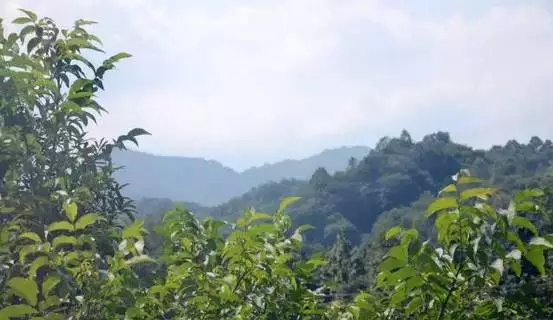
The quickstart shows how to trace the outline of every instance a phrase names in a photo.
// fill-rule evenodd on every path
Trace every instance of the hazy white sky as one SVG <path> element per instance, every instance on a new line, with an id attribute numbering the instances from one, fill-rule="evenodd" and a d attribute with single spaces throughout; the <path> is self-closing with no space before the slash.
<path id="1" fill-rule="evenodd" d="M 469 1 L 409 0 L 232 0 L 94 0 L 3 0 L 0 4 L 0 16 L 13 19 L 17 8 L 28 8 L 68 26 L 79 17 L 101 22 L 92 30 L 103 39 L 107 52 L 127 51 L 135 55 L 109 76 L 100 100 L 110 113 L 92 133 L 112 138 L 137 125 L 146 129 L 154 135 L 141 139 L 141 149 L 152 153 L 213 158 L 238 169 L 281 159 L 307 156 L 328 147 L 362 144 L 372 146 L 382 135 L 398 135 L 404 127 L 417 139 L 436 130 L 448 130 L 456 141 L 480 147 L 506 142 L 510 137 L 526 142 L 531 135 L 553 138 L 553 1 L 477 0 Z"/>

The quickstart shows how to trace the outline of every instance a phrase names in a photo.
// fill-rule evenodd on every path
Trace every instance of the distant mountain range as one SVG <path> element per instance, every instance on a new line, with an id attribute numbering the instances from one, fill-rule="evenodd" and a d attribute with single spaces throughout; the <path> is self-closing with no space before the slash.
<path id="1" fill-rule="evenodd" d="M 193 202 L 208 206 L 218 205 L 242 194 L 259 185 L 270 182 L 278 182 L 284 179 L 291 179 L 308 180 L 316 169 L 322 167 L 331 173 L 346 169 L 350 158 L 362 159 L 369 153 L 370 148 L 362 146 L 353 146 L 326 150 L 320 153 L 304 159 L 296 160 L 287 160 L 248 169 L 242 172 L 238 172 L 216 161 L 199 158 L 154 155 L 135 151 L 118 151 L 113 154 L 113 162 L 125 167 L 116 174 L 117 179 L 122 183 L 130 183 L 125 189 L 127 195 L 137 200 L 143 197 L 156 198 L 164 198 L 179 201 Z"/>

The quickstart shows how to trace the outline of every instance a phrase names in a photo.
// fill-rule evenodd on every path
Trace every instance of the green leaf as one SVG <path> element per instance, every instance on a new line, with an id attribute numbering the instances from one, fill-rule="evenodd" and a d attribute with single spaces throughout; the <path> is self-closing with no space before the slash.
<path id="1" fill-rule="evenodd" d="M 418 239 L 419 234 L 417 230 L 415 229 L 409 229 L 405 231 L 404 232 L 401 237 L 401 245 L 404 246 L 408 246 L 411 242 L 412 240 L 417 239 Z"/>
<path id="2" fill-rule="evenodd" d="M 35 253 L 37 250 L 37 245 L 33 244 L 34 245 L 28 245 L 24 246 L 19 249 L 19 253 L 20 263 L 23 264 L 25 263 L 26 257 L 30 254 Z"/>
<path id="3" fill-rule="evenodd" d="M 458 178 L 457 183 L 460 184 L 466 184 L 479 183 L 483 181 L 475 177 L 471 176 L 462 176 Z"/>
<path id="4" fill-rule="evenodd" d="M 74 231 L 74 226 L 70 223 L 67 221 L 59 221 L 51 224 L 47 227 L 47 231 L 50 232 L 62 230 L 67 231 Z"/>
<path id="5" fill-rule="evenodd" d="M 442 198 L 438 198 L 431 203 L 427 210 L 427 212 L 426 216 L 428 217 L 440 211 L 442 211 L 448 209 L 456 208 L 458 204 L 456 199 L 452 197 L 440 197 Z"/>
<path id="6" fill-rule="evenodd" d="M 136 256 L 125 261 L 125 265 L 130 266 L 132 266 L 136 264 L 149 263 L 149 262 L 152 263 L 156 261 L 147 255 L 138 255 L 140 256 Z"/>
<path id="7" fill-rule="evenodd" d="M 83 216 L 76 222 L 75 227 L 76 230 L 80 230 L 84 229 L 88 226 L 97 222 L 99 218 L 99 215 L 97 214 L 87 214 Z"/>
<path id="8" fill-rule="evenodd" d="M 76 245 L 77 243 L 77 239 L 73 236 L 68 236 L 62 235 L 53 239 L 52 244 L 54 248 L 56 248 L 61 245 L 69 245 L 67 244 Z"/>
<path id="9" fill-rule="evenodd" d="M 541 246 L 549 248 L 553 248 L 553 244 L 545 239 L 541 237 L 534 237 L 530 240 L 529 244 L 535 246 Z"/>
<path id="10" fill-rule="evenodd" d="M 403 262 L 407 261 L 408 253 L 407 246 L 398 245 L 393 247 L 389 250 L 387 255 L 388 257 L 392 257 L 399 260 Z"/>
<path id="11" fill-rule="evenodd" d="M 422 305 L 422 298 L 419 296 L 417 296 L 413 298 L 406 307 L 406 311 L 408 315 L 410 315 L 418 311 Z"/>
<path id="12" fill-rule="evenodd" d="M 403 229 L 401 226 L 394 226 L 385 233 L 385 240 L 388 240 L 395 237 L 401 233 Z"/>
<path id="13" fill-rule="evenodd" d="M 273 216 L 267 213 L 255 212 L 249 217 L 248 222 L 248 224 L 250 224 L 256 221 L 263 220 L 270 220 L 274 217 Z"/>
<path id="14" fill-rule="evenodd" d="M 521 266 L 520 261 L 512 260 L 509 261 L 509 266 L 515 273 L 518 277 L 520 277 L 522 270 Z"/>
<path id="15" fill-rule="evenodd" d="M 24 24 L 29 23 L 34 21 L 28 17 L 18 17 L 12 21 L 12 23 L 17 24 Z"/>
<path id="16" fill-rule="evenodd" d="M 123 230 L 122 235 L 123 238 L 130 238 L 141 239 L 146 232 L 146 231 L 143 226 L 144 226 L 144 221 L 142 220 L 137 219 Z"/>
<path id="17" fill-rule="evenodd" d="M 301 199 L 301 197 L 286 197 L 281 200 L 277 213 L 283 213 L 286 208 Z"/>
<path id="18" fill-rule="evenodd" d="M 42 295 L 45 297 L 49 295 L 49 294 L 61 280 L 59 276 L 55 275 L 51 276 L 49 276 L 42 284 Z"/>
<path id="19" fill-rule="evenodd" d="M 524 217 L 520 216 L 514 216 L 512 219 L 511 223 L 514 225 L 516 225 L 526 229 L 530 231 L 535 235 L 539 234 L 538 233 L 538 231 L 534 224 L 531 221 Z"/>
<path id="20" fill-rule="evenodd" d="M 77 206 L 75 203 L 71 202 L 64 205 L 64 210 L 67 217 L 71 222 L 75 222 L 75 220 L 77 216 L 77 210 L 78 212 Z"/>
<path id="21" fill-rule="evenodd" d="M 109 68 L 112 68 L 114 63 L 117 62 L 122 59 L 132 57 L 132 55 L 128 53 L 124 52 L 121 52 L 111 57 L 104 61 L 103 65 Z"/>
<path id="22" fill-rule="evenodd" d="M 37 19 L 37 15 L 33 12 L 28 10 L 22 9 L 17 9 L 20 11 L 26 14 L 32 21 L 36 21 Z"/>
<path id="23" fill-rule="evenodd" d="M 37 270 L 44 266 L 49 264 L 49 260 L 47 256 L 39 256 L 32 262 L 29 268 L 29 275 L 33 280 L 36 276 Z"/>
<path id="24" fill-rule="evenodd" d="M 39 235 L 33 232 L 25 232 L 19 236 L 19 239 L 29 239 L 37 243 L 41 243 L 42 241 Z"/>
<path id="25" fill-rule="evenodd" d="M 525 256 L 526 259 L 532 263 L 541 274 L 545 274 L 544 263 L 545 265 L 545 260 L 543 251 L 544 251 L 543 247 L 539 246 L 532 246 L 531 248 Z"/>
<path id="26" fill-rule="evenodd" d="M 440 189 L 439 195 L 441 195 L 443 193 L 449 193 L 456 192 L 457 190 L 457 188 L 455 184 L 449 184 L 441 190 Z"/>
<path id="27" fill-rule="evenodd" d="M 12 318 L 19 318 L 34 314 L 38 311 L 28 305 L 20 304 L 16 304 L 18 305 L 11 305 L 4 308 L 0 310 L 0 319 L 3 320 L 8 320 Z"/>
<path id="28" fill-rule="evenodd" d="M 477 197 L 480 198 L 486 198 L 496 192 L 496 189 L 492 188 L 474 188 L 463 191 L 460 196 L 460 200 L 463 201 L 473 198 Z"/>
<path id="29" fill-rule="evenodd" d="M 34 306 L 37 304 L 38 288 L 36 282 L 32 280 L 20 277 L 10 279 L 7 283 L 8 287 L 12 288 L 17 295 L 25 299 L 30 306 Z"/>

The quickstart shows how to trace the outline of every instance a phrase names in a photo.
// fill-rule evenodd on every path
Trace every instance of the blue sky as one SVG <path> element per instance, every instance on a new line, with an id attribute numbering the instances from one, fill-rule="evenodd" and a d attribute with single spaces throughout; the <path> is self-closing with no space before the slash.
<path id="1" fill-rule="evenodd" d="M 479 147 L 501 144 L 512 138 L 526 142 L 533 134 L 552 139 L 553 83 L 553 2 L 545 0 L 528 1 L 354 0 L 283 0 L 251 1 L 194 0 L 178 1 L 156 0 L 6 0 L 0 6 L 0 16 L 13 18 L 20 7 L 30 9 L 68 25 L 78 17 L 99 21 L 93 31 L 103 39 L 107 53 L 127 51 L 135 55 L 108 77 L 106 92 L 99 99 L 109 111 L 98 127 L 91 128 L 93 135 L 113 137 L 139 125 L 154 135 L 142 139 L 140 149 L 152 153 L 169 155 L 198 156 L 217 160 L 238 169 L 283 159 L 304 157 L 326 148 L 344 145 L 373 145 L 382 135 L 398 135 L 404 127 L 417 139 L 436 130 L 449 130 L 456 141 Z"/>

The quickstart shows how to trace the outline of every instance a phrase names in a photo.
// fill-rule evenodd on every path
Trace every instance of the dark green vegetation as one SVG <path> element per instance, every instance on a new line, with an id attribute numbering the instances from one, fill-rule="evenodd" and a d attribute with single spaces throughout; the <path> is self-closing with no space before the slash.
<path id="1" fill-rule="evenodd" d="M 553 290 L 550 250 L 553 246 L 553 179 L 548 173 L 552 156 L 551 142 L 534 138 L 526 146 L 510 141 L 506 146 L 480 152 L 451 142 L 447 133 L 435 133 L 414 144 L 405 131 L 398 139 L 383 139 L 366 158 L 331 176 L 325 169 L 316 170 L 309 182 L 290 180 L 264 185 L 216 209 L 216 216 L 232 219 L 228 224 L 213 217 L 201 219 L 181 207 L 169 210 L 162 217 L 148 216 L 149 233 L 143 220 L 135 219 L 133 202 L 121 195 L 122 187 L 115 181 L 111 153 L 148 132 L 137 128 L 111 141 L 87 138 L 86 125 L 105 110 L 94 100 L 103 87 L 103 75 L 129 54 L 120 53 L 95 66 L 83 53 L 99 49 L 100 40 L 84 29 L 90 22 L 78 20 L 72 29 L 60 30 L 53 21 L 23 10 L 23 16 L 13 22 L 21 27 L 18 34 L 0 34 L 0 319 L 309 319 L 551 319 Z M 157 210 L 171 208 L 172 202 L 150 199 L 139 204 Z M 239 207 L 253 204 L 258 208 L 235 213 Z M 303 199 L 283 195 L 300 194 Z"/>
<path id="2" fill-rule="evenodd" d="M 369 153 L 369 147 L 344 147 L 335 149 L 330 149 L 302 160 L 287 160 L 248 169 L 242 172 L 238 172 L 222 165 L 215 161 L 210 161 L 200 158 L 170 157 L 157 156 L 133 151 L 114 152 L 113 159 L 115 164 L 121 165 L 125 167 L 114 175 L 122 183 L 130 183 L 125 190 L 125 194 L 136 199 L 144 197 L 165 198 L 199 203 L 203 205 L 217 205 L 242 194 L 254 187 L 272 181 L 276 182 L 286 179 L 300 179 L 307 180 L 318 167 L 324 167 L 330 172 L 334 172 L 344 169 L 352 157 L 359 159 Z"/>

